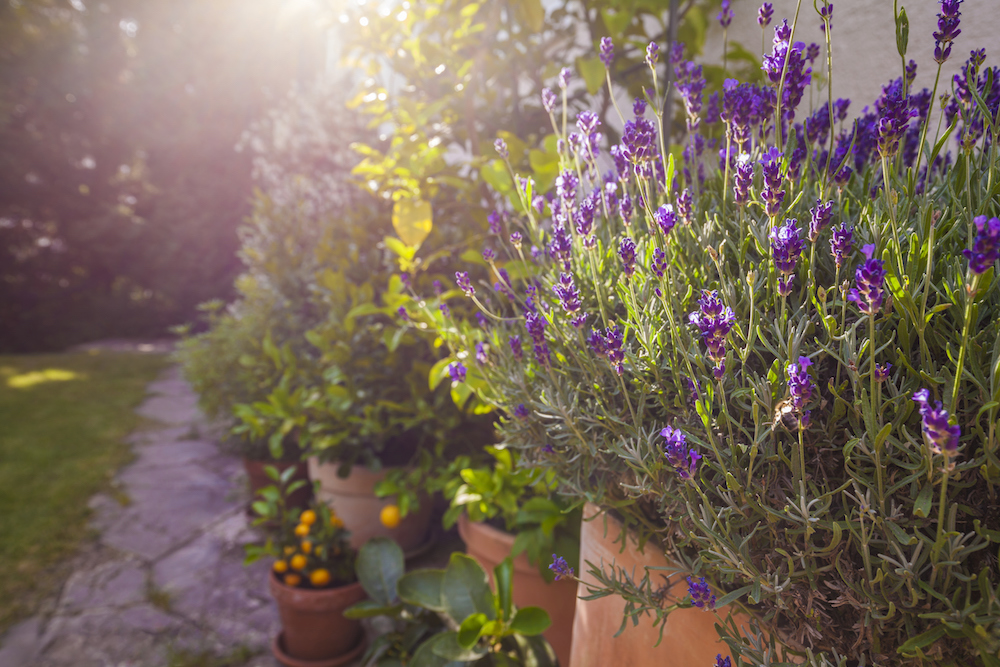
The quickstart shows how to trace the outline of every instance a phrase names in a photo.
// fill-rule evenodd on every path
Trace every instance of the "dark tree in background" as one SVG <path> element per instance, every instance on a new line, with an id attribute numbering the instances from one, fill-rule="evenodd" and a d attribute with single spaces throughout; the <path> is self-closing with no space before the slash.
<path id="1" fill-rule="evenodd" d="M 251 152 L 235 150 L 245 129 L 297 82 L 312 82 L 324 67 L 326 24 L 306 3 L 269 0 L 2 0 L 0 7 L 0 352 L 50 349 L 98 337 L 164 334 L 168 326 L 193 319 L 196 303 L 229 295 L 238 269 L 236 229 L 247 213 L 252 189 Z"/>

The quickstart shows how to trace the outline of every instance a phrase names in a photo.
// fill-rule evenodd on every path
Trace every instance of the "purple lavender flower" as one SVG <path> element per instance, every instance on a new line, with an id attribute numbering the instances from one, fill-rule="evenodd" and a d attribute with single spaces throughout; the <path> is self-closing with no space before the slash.
<path id="1" fill-rule="evenodd" d="M 772 252 L 776 268 L 781 272 L 786 274 L 794 272 L 802 250 L 802 242 L 799 237 L 800 231 L 797 226 L 797 219 L 786 219 L 785 224 L 772 228 L 770 235 Z"/>
<path id="2" fill-rule="evenodd" d="M 456 280 L 456 284 L 463 292 L 466 296 L 471 297 L 475 295 L 475 289 L 471 283 L 468 272 L 456 272 L 455 276 Z"/>
<path id="3" fill-rule="evenodd" d="M 475 346 L 475 355 L 476 361 L 480 364 L 485 364 L 488 358 L 485 349 L 483 342 L 477 342 Z"/>
<path id="4" fill-rule="evenodd" d="M 679 93 L 684 104 L 687 116 L 687 126 L 689 131 L 697 128 L 700 122 L 700 114 L 702 107 L 702 97 L 706 82 L 702 74 L 702 67 L 691 61 L 679 64 L 675 69 L 675 90 Z"/>
<path id="5" fill-rule="evenodd" d="M 641 97 L 636 97 L 633 102 L 633 106 L 632 108 L 634 117 L 638 118 L 644 116 L 645 112 L 647 108 L 647 104 L 645 100 Z"/>
<path id="6" fill-rule="evenodd" d="M 515 231 L 510 234 L 510 243 L 517 249 L 521 248 L 522 241 L 522 237 L 521 232 Z"/>
<path id="7" fill-rule="evenodd" d="M 410 319 L 409 315 L 406 308 L 404 306 L 400 306 L 396 312 L 403 321 L 409 321 Z"/>
<path id="8" fill-rule="evenodd" d="M 851 252 L 853 245 L 853 227 L 847 227 L 846 223 L 842 222 L 839 228 L 834 228 L 832 234 L 830 242 L 832 254 L 837 268 L 841 268 L 847 255 Z"/>
<path id="9" fill-rule="evenodd" d="M 742 153 L 736 159 L 736 165 L 734 181 L 734 197 L 736 204 L 743 205 L 750 201 L 750 191 L 753 180 L 753 166 L 748 153 Z"/>
<path id="10" fill-rule="evenodd" d="M 703 290 L 699 302 L 699 310 L 689 314 L 689 322 L 699 328 L 702 339 L 706 346 L 709 356 L 715 364 L 714 375 L 720 380 L 725 371 L 726 339 L 735 322 L 735 316 L 731 308 L 723 305 L 717 290 Z"/>
<path id="11" fill-rule="evenodd" d="M 520 403 L 514 410 L 514 415 L 519 419 L 527 419 L 529 415 L 529 411 L 523 403 Z"/>
<path id="12" fill-rule="evenodd" d="M 703 457 L 696 451 L 687 445 L 685 436 L 683 432 L 670 426 L 668 426 L 661 430 L 660 434 L 666 441 L 663 446 L 664 453 L 667 461 L 674 469 L 679 478 L 683 480 L 693 479 L 697 471 L 698 461 Z"/>
<path id="13" fill-rule="evenodd" d="M 660 248 L 654 248 L 651 266 L 654 273 L 660 278 L 664 277 L 667 267 L 667 260 L 666 255 Z"/>
<path id="14" fill-rule="evenodd" d="M 592 330 L 590 334 L 587 337 L 587 343 L 593 353 L 599 356 L 604 356 L 606 353 L 606 345 L 604 337 L 599 330 Z"/>
<path id="15" fill-rule="evenodd" d="M 546 112 L 552 114 L 558 102 L 558 97 L 550 88 L 544 88 L 541 95 L 542 99 L 542 105 Z"/>
<path id="16" fill-rule="evenodd" d="M 549 366 L 551 358 L 548 346 L 544 336 L 545 328 L 545 324 L 544 319 L 535 312 L 527 312 L 525 316 L 525 321 L 527 330 L 533 341 L 533 349 L 536 361 L 545 366 Z"/>
<path id="17" fill-rule="evenodd" d="M 671 47 L 669 60 L 670 64 L 676 66 L 683 60 L 684 43 L 680 42 L 675 42 Z"/>
<path id="18" fill-rule="evenodd" d="M 632 199 L 626 194 L 621 199 L 619 203 L 619 212 L 625 227 L 630 227 L 634 210 Z"/>
<path id="19" fill-rule="evenodd" d="M 484 260 L 488 262 L 493 262 L 496 257 L 495 253 L 492 248 L 486 247 L 483 251 L 482 256 Z"/>
<path id="20" fill-rule="evenodd" d="M 959 28 L 961 12 L 959 10 L 962 0 L 941 0 L 940 6 L 941 11 L 938 15 L 938 30 L 933 33 L 935 41 L 935 53 L 934 58 L 937 63 L 942 64 L 950 57 L 952 42 L 962 33 Z"/>
<path id="21" fill-rule="evenodd" d="M 804 409 L 812 395 L 812 391 L 815 386 L 807 370 L 813 363 L 806 357 L 800 356 L 797 363 L 791 363 L 787 365 L 788 383 L 792 406 L 801 415 L 809 415 Z"/>
<path id="22" fill-rule="evenodd" d="M 795 111 L 802 98 L 803 93 L 811 80 L 811 68 L 806 67 L 806 60 L 804 56 L 805 44 L 801 42 L 789 43 L 791 32 L 786 20 L 781 25 L 776 26 L 772 54 L 762 57 L 762 68 L 771 84 L 782 85 L 782 97 L 781 104 L 784 117 L 789 120 L 794 118 Z"/>
<path id="23" fill-rule="evenodd" d="M 963 254 L 969 261 L 969 269 L 976 274 L 982 274 L 992 267 L 1000 257 L 1000 219 L 995 217 L 987 219 L 985 215 L 974 217 L 974 223 L 977 231 L 972 250 L 963 250 Z"/>
<path id="24" fill-rule="evenodd" d="M 948 456 L 956 454 L 961 433 L 960 425 L 949 425 L 949 412 L 944 409 L 940 401 L 931 402 L 929 389 L 921 389 L 913 393 L 912 399 L 920 405 L 919 410 L 922 417 L 922 431 L 932 450 L 936 453 L 943 453 Z"/>
<path id="25" fill-rule="evenodd" d="M 878 149 L 883 158 L 895 155 L 900 141 L 908 126 L 910 119 L 917 113 L 915 109 L 910 108 L 902 79 L 898 78 L 888 86 L 883 88 L 883 94 L 877 104 L 880 109 L 877 125 Z"/>
<path id="26" fill-rule="evenodd" d="M 508 340 L 509 346 L 515 359 L 519 361 L 523 358 L 523 349 L 521 337 L 517 335 L 511 335 Z"/>
<path id="27" fill-rule="evenodd" d="M 685 188 L 678 196 L 675 203 L 677 213 L 686 225 L 692 223 L 693 205 L 693 198 L 689 189 Z"/>
<path id="28" fill-rule="evenodd" d="M 730 26 L 733 16 L 733 12 L 730 6 L 730 0 L 722 0 L 721 6 L 721 10 L 717 18 L 724 29 Z"/>
<path id="29" fill-rule="evenodd" d="M 448 371 L 452 381 L 460 383 L 465 382 L 467 371 L 466 367 L 460 361 L 451 363 L 448 367 Z"/>
<path id="30" fill-rule="evenodd" d="M 669 204 L 664 204 L 658 208 L 654 215 L 654 220 L 664 235 L 667 236 L 677 223 L 677 217 L 674 212 L 673 207 Z"/>
<path id="31" fill-rule="evenodd" d="M 606 68 L 610 68 L 614 58 L 614 47 L 612 39 L 609 37 L 602 37 L 600 44 L 600 59 Z"/>
<path id="32" fill-rule="evenodd" d="M 623 265 L 623 271 L 628 278 L 634 274 L 636 258 L 636 246 L 632 239 L 626 237 L 620 240 L 618 253 Z"/>
<path id="33" fill-rule="evenodd" d="M 762 29 L 766 28 L 770 24 L 774 11 L 772 3 L 768 2 L 764 2 L 758 10 L 757 22 Z"/>
<path id="34" fill-rule="evenodd" d="M 646 62 L 648 66 L 652 68 L 656 65 L 658 58 L 658 54 L 659 48 L 657 43 L 651 41 L 646 48 Z"/>
<path id="35" fill-rule="evenodd" d="M 696 582 L 692 577 L 688 577 L 687 580 L 689 587 L 689 594 L 691 598 L 693 606 L 700 608 L 706 611 L 714 610 L 716 602 L 716 597 L 703 576 Z"/>
<path id="36" fill-rule="evenodd" d="M 810 63 L 814 63 L 816 59 L 820 53 L 820 46 L 815 43 L 810 43 L 806 50 L 806 58 Z"/>
<path id="37" fill-rule="evenodd" d="M 781 188 L 783 179 L 781 168 L 783 154 L 775 147 L 771 147 L 768 151 L 764 152 L 759 162 L 762 166 L 764 186 L 761 196 L 765 200 L 767 216 L 773 217 L 777 215 L 779 211 L 784 198 L 784 192 Z"/>
<path id="38" fill-rule="evenodd" d="M 555 574 L 554 579 L 558 581 L 563 578 L 573 578 L 575 574 L 573 568 L 569 566 L 566 560 L 562 557 L 552 553 L 553 563 L 547 567 Z"/>
<path id="39" fill-rule="evenodd" d="M 571 325 L 575 328 L 580 329 L 586 322 L 589 316 L 585 313 L 579 313 L 579 314 L 571 318 Z"/>
<path id="40" fill-rule="evenodd" d="M 731 658 L 727 656 L 727 657 L 723 658 L 722 654 L 718 654 L 716 660 L 715 667 L 732 667 Z"/>
<path id="41" fill-rule="evenodd" d="M 575 286 L 573 276 L 568 273 L 561 273 L 558 284 L 553 287 L 553 290 L 559 299 L 563 309 L 567 313 L 571 314 L 580 310 L 581 304 L 579 297 L 579 291 Z"/>
<path id="42" fill-rule="evenodd" d="M 833 3 L 830 3 L 820 8 L 821 23 L 820 26 L 821 31 L 825 32 L 828 24 L 832 31 L 832 27 Z"/>
<path id="43" fill-rule="evenodd" d="M 875 248 L 873 244 L 863 246 L 862 251 L 867 259 L 862 265 L 857 268 L 855 276 L 856 282 L 856 287 L 851 289 L 848 295 L 848 300 L 857 303 L 860 312 L 873 316 L 881 310 L 884 299 L 884 281 L 887 273 L 881 260 L 873 259 Z"/>
<path id="44" fill-rule="evenodd" d="M 625 123 L 622 138 L 622 152 L 626 159 L 633 163 L 641 163 L 658 158 L 658 152 L 656 144 L 656 125 L 651 121 L 640 117 Z"/>
<path id="45" fill-rule="evenodd" d="M 555 181 L 556 189 L 556 193 L 560 201 L 571 201 L 575 200 L 578 186 L 579 186 L 579 179 L 572 170 L 565 170 L 558 175 Z"/>
<path id="46" fill-rule="evenodd" d="M 412 287 L 410 274 L 407 272 L 402 272 L 398 275 L 400 275 L 400 279 L 402 283 L 407 289 Z"/>
<path id="47" fill-rule="evenodd" d="M 501 138 L 497 138 L 494 143 L 494 147 L 499 156 L 503 159 L 507 159 L 509 156 L 508 148 L 506 142 Z"/>
<path id="48" fill-rule="evenodd" d="M 610 326 L 606 329 L 604 339 L 604 353 L 607 357 L 610 363 L 614 365 L 616 371 L 619 376 L 623 374 L 624 368 L 623 364 L 624 358 L 624 352 L 623 347 L 624 337 L 623 333 L 619 330 L 616 323 L 612 322 Z"/>
<path id="49" fill-rule="evenodd" d="M 809 239 L 812 243 L 816 242 L 822 230 L 830 224 L 832 217 L 833 200 L 824 204 L 818 198 L 815 207 L 810 209 L 811 219 L 810 219 L 808 235 Z"/>
<path id="50" fill-rule="evenodd" d="M 564 67 L 560 72 L 558 79 L 559 84 L 560 88 L 565 89 L 567 88 L 571 79 L 572 75 L 572 70 L 568 67 Z"/>
<path id="51" fill-rule="evenodd" d="M 490 212 L 487 219 L 490 233 L 496 235 L 500 234 L 501 226 L 501 214 L 495 210 Z"/>
<path id="52" fill-rule="evenodd" d="M 565 271 L 569 271 L 571 263 L 572 240 L 570 234 L 564 225 L 557 223 L 553 224 L 553 237 L 547 249 L 551 257 L 561 261 Z"/>
<path id="53" fill-rule="evenodd" d="M 876 381 L 880 383 L 888 379 L 893 364 L 887 362 L 884 364 L 876 364 L 874 371 Z"/>
<path id="54" fill-rule="evenodd" d="M 443 292 L 443 286 L 440 280 L 433 280 L 432 287 L 434 292 L 436 296 L 440 296 Z"/>
<path id="55" fill-rule="evenodd" d="M 476 319 L 480 327 L 485 329 L 488 324 L 486 317 L 480 312 L 475 312 Z"/>
<path id="56" fill-rule="evenodd" d="M 439 310 L 442 314 L 446 318 L 450 316 L 450 309 L 447 303 L 443 303 L 438 306 Z"/>

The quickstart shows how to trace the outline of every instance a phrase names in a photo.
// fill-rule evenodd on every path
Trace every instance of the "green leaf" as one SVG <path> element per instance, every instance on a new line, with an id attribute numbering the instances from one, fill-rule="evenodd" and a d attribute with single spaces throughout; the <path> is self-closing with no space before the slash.
<path id="1" fill-rule="evenodd" d="M 435 648 L 441 642 L 446 640 L 442 639 L 447 635 L 454 637 L 455 633 L 438 633 L 425 641 L 419 646 L 408 663 L 408 667 L 448 667 L 453 661 L 439 655 L 435 652 Z"/>
<path id="2" fill-rule="evenodd" d="M 631 22 L 632 18 L 632 12 L 624 9 L 617 9 L 609 7 L 601 10 L 601 15 L 604 23 L 612 37 L 613 38 L 622 35 Z"/>
<path id="3" fill-rule="evenodd" d="M 461 553 L 453 553 L 445 571 L 441 587 L 441 599 L 446 613 L 458 624 L 473 613 L 484 613 L 490 621 L 495 618 L 494 597 L 490 590 L 486 573 L 483 569 L 473 558 Z"/>
<path id="4" fill-rule="evenodd" d="M 488 620 L 484 614 L 478 613 L 468 617 L 462 622 L 458 631 L 457 640 L 458 644 L 466 649 L 471 649 L 478 641 L 482 633 L 483 628 Z"/>
<path id="5" fill-rule="evenodd" d="M 395 202 L 392 215 L 392 224 L 399 237 L 407 246 L 415 248 L 420 246 L 429 234 L 432 228 L 432 211 L 430 203 L 419 199 L 405 198 Z"/>
<path id="6" fill-rule="evenodd" d="M 545 25 L 545 11 L 543 6 L 541 0 L 515 0 L 512 4 L 516 15 L 519 21 L 532 33 L 536 33 L 542 30 Z"/>
<path id="7" fill-rule="evenodd" d="M 896 18 L 896 40 L 897 50 L 900 56 L 905 56 L 908 48 L 909 27 L 909 23 L 905 8 L 902 8 Z"/>
<path id="8" fill-rule="evenodd" d="M 442 586 L 445 570 L 428 569 L 413 571 L 402 576 L 397 583 L 397 592 L 399 597 L 403 602 L 437 612 L 447 611 L 442 599 Z"/>
<path id="9" fill-rule="evenodd" d="M 462 646 L 458 641 L 458 634 L 455 632 L 441 633 L 432 638 L 432 652 L 437 656 L 445 659 L 449 661 L 464 662 L 471 662 L 477 660 L 486 654 L 486 649 L 477 647 L 470 649 Z"/>
<path id="10" fill-rule="evenodd" d="M 595 94 L 600 90 L 604 83 L 605 79 L 605 68 L 599 57 L 586 58 L 578 58 L 576 63 L 579 71 L 586 84 L 587 89 L 590 94 Z"/>
<path id="11" fill-rule="evenodd" d="M 922 488 L 917 497 L 914 506 L 913 514 L 917 517 L 924 518 L 928 517 L 930 512 L 933 499 L 934 486 L 927 484 Z"/>
<path id="12" fill-rule="evenodd" d="M 494 190 L 503 195 L 509 197 L 513 201 L 517 199 L 514 193 L 514 187 L 513 182 L 505 164 L 502 160 L 495 159 L 482 166 L 480 170 L 480 175 Z"/>
<path id="13" fill-rule="evenodd" d="M 358 579 L 372 600 L 382 606 L 389 606 L 397 601 L 397 584 L 405 571 L 403 551 L 396 542 L 386 537 L 375 537 L 360 548 L 358 553 L 355 568 Z"/>
<path id="14" fill-rule="evenodd" d="M 551 620 L 547 611 L 539 607 L 524 607 L 516 611 L 514 618 L 510 625 L 510 629 L 523 635 L 530 636 L 538 635 L 545 631 L 551 624 Z"/>
<path id="15" fill-rule="evenodd" d="M 899 654 L 911 653 L 916 650 L 928 646 L 944 636 L 946 629 L 944 625 L 940 625 L 911 638 L 896 649 Z"/>
<path id="16" fill-rule="evenodd" d="M 500 610 L 502 619 L 506 621 L 510 619 L 513 607 L 512 598 L 512 582 L 514 569 L 512 558 L 507 557 L 494 568 L 494 579 L 497 593 L 500 603 Z"/>
<path id="17" fill-rule="evenodd" d="M 344 610 L 343 614 L 347 618 L 354 620 L 379 616 L 394 616 L 400 612 L 403 608 L 403 604 L 398 604 L 386 606 L 381 605 L 373 600 L 364 600 Z"/>

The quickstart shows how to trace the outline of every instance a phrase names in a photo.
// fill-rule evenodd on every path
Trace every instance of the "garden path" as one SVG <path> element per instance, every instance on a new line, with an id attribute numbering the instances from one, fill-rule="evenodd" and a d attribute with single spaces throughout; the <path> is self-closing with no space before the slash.
<path id="1" fill-rule="evenodd" d="M 267 647 L 278 626 L 277 613 L 266 587 L 267 562 L 243 566 L 243 545 L 255 538 L 244 511 L 246 500 L 239 459 L 221 451 L 212 435 L 212 427 L 196 406 L 196 396 L 174 366 L 148 387 L 149 394 L 138 410 L 151 424 L 130 437 L 136 459 L 116 475 L 114 496 L 100 493 L 91 500 L 93 526 L 100 537 L 75 558 L 72 575 L 43 613 L 10 629 L 0 647 L 0 667 L 147 667 L 186 663 L 180 656 L 194 656 L 204 652 L 222 656 L 242 652 L 249 657 L 248 667 L 275 666 Z"/>

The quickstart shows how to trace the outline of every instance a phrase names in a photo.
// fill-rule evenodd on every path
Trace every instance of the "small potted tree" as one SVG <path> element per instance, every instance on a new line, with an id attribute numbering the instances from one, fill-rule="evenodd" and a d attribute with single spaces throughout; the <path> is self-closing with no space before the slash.
<path id="1" fill-rule="evenodd" d="M 340 518 L 324 503 L 316 504 L 305 510 L 288 506 L 287 499 L 305 481 L 292 481 L 291 469 L 280 474 L 271 466 L 267 472 L 277 483 L 263 489 L 252 507 L 259 515 L 258 525 L 267 526 L 271 533 L 264 545 L 247 545 L 247 563 L 266 556 L 274 559 L 269 578 L 270 590 L 278 606 L 283 631 L 272 641 L 272 650 L 277 660 L 287 667 L 330 667 L 347 664 L 356 659 L 364 650 L 363 632 L 359 622 L 344 617 L 344 610 L 364 598 L 364 591 L 354 575 L 356 552 L 349 544 L 349 536 Z"/>

